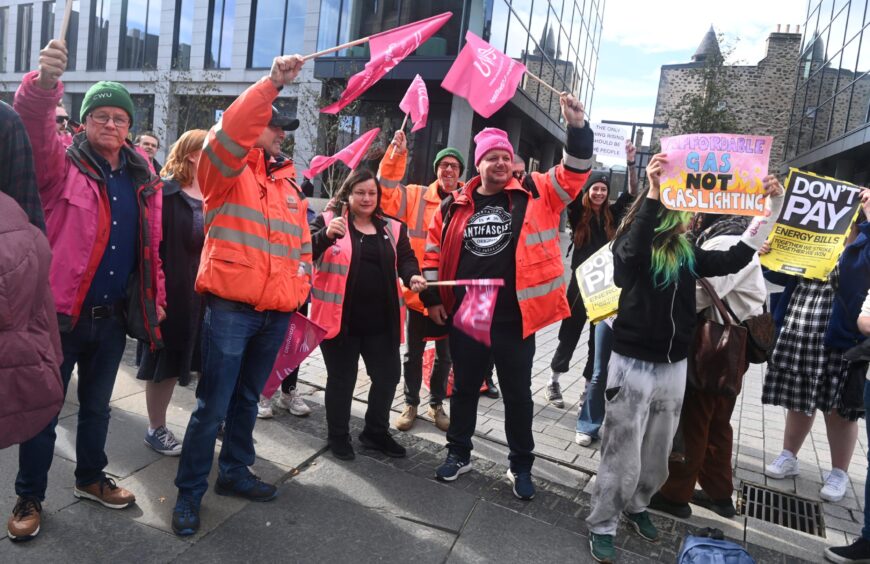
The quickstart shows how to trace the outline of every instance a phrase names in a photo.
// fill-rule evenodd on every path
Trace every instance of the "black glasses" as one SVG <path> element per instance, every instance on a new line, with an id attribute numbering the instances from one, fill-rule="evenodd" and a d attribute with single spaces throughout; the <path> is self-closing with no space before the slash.
<path id="1" fill-rule="evenodd" d="M 130 121 L 127 117 L 117 116 L 114 117 L 107 114 L 90 114 L 90 118 L 96 123 L 100 125 L 105 125 L 111 120 L 116 127 L 126 127 L 130 125 Z"/>
<path id="2" fill-rule="evenodd" d="M 512 176 L 516 179 L 522 181 L 527 172 L 523 171 L 513 171 Z"/>
<path id="3" fill-rule="evenodd" d="M 65 124 L 70 121 L 69 120 L 69 116 L 56 116 L 56 123 L 59 124 Z"/>

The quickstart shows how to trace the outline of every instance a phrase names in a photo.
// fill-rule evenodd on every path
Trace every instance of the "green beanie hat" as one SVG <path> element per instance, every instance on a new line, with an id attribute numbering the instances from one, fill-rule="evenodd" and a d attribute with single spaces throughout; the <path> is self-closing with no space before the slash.
<path id="1" fill-rule="evenodd" d="M 449 156 L 457 159 L 460 165 L 460 169 L 459 173 L 460 175 L 464 173 L 465 161 L 459 150 L 451 147 L 447 147 L 438 152 L 433 163 L 433 168 L 436 174 L 439 162 L 444 158 Z"/>
<path id="2" fill-rule="evenodd" d="M 121 83 L 110 81 L 101 81 L 94 84 L 86 93 L 83 99 L 80 112 L 80 119 L 83 124 L 87 115 L 95 108 L 106 106 L 116 107 L 124 110 L 128 114 L 132 126 L 134 111 L 134 107 L 132 99 L 126 88 Z"/>

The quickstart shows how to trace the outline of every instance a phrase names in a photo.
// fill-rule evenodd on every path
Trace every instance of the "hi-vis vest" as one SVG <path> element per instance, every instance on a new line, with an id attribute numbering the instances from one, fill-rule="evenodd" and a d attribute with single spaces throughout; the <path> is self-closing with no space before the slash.
<path id="1" fill-rule="evenodd" d="M 346 293 L 347 279 L 352 257 L 352 238 L 348 232 L 344 237 L 336 239 L 333 246 L 326 250 L 314 263 L 314 270 L 311 294 L 311 320 L 327 331 L 325 339 L 335 338 L 341 330 L 342 312 Z M 387 235 L 394 251 L 394 259 L 400 316 L 399 325 L 401 342 L 404 342 L 404 322 L 406 311 L 402 293 L 402 284 L 397 272 L 397 243 L 401 229 L 401 223 L 385 216 Z M 328 225 L 335 215 L 332 211 L 323 211 L 324 224 Z"/>
<path id="2" fill-rule="evenodd" d="M 295 170 L 291 163 L 271 171 L 267 168 L 263 150 L 253 146 L 271 118 L 271 103 L 279 94 L 269 79 L 263 79 L 247 89 L 225 112 L 220 122 L 209 131 L 197 171 L 199 183 L 203 194 L 206 237 L 196 284 L 196 291 L 251 305 L 258 311 L 294 311 L 306 302 L 310 286 L 311 242 L 307 219 L 307 203 L 295 182 Z"/>

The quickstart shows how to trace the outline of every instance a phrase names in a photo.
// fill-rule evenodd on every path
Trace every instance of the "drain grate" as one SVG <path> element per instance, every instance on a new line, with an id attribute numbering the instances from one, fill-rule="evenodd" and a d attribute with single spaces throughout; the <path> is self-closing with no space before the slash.
<path id="1" fill-rule="evenodd" d="M 745 482 L 741 482 L 737 505 L 737 514 L 754 518 L 816 536 L 825 538 L 825 528 L 820 503 L 771 489 L 759 485 Z"/>

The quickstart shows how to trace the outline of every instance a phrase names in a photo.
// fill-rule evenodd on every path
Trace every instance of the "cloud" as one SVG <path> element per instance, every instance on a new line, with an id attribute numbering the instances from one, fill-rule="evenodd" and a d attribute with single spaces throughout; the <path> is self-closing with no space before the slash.
<path id="1" fill-rule="evenodd" d="M 717 32 L 724 32 L 728 38 L 740 37 L 734 57 L 745 60 L 749 64 L 754 64 L 764 56 L 764 41 L 769 33 L 775 31 L 777 23 L 803 26 L 806 18 L 806 3 L 798 0 L 730 0 L 725 9 L 710 8 L 708 4 L 683 0 L 658 0 L 654 2 L 640 2 L 636 0 L 607 0 L 605 7 L 602 40 L 614 42 L 623 46 L 636 48 L 647 53 L 660 53 L 691 50 L 693 52 L 712 22 Z"/>
<path id="2" fill-rule="evenodd" d="M 595 99 L 599 100 L 604 99 L 644 99 L 657 96 L 659 73 L 657 69 L 654 78 L 650 77 L 646 78 L 640 77 L 636 79 L 601 75 L 596 82 L 595 93 Z"/>

